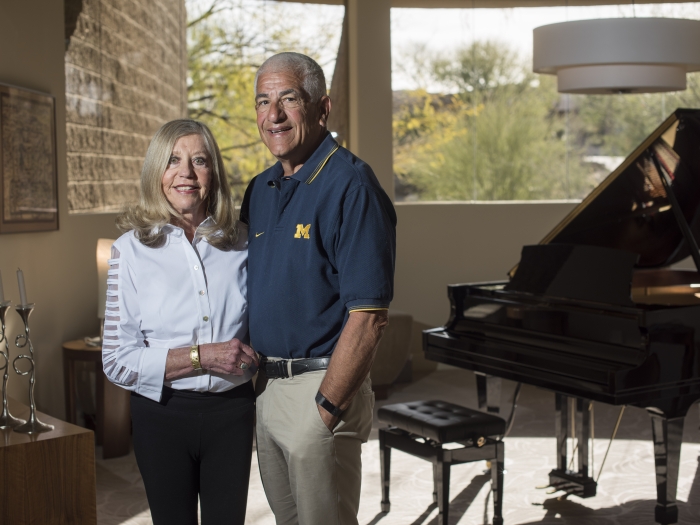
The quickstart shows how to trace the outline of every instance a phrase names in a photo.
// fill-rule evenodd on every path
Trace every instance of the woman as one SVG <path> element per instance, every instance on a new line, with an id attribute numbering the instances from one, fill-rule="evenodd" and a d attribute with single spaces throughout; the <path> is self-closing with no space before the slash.
<path id="1" fill-rule="evenodd" d="M 131 403 L 134 452 L 141 472 L 155 525 L 196 525 L 199 498 L 203 525 L 244 524 L 251 458 L 254 411 L 254 395 L 250 380 L 259 361 L 248 342 L 246 290 L 247 264 L 247 228 L 236 220 L 235 209 L 219 149 L 208 127 L 194 120 L 175 120 L 160 127 L 149 145 L 141 174 L 141 202 L 118 216 L 117 225 L 124 233 L 113 245 L 109 274 L 103 350 L 103 368 L 110 381 L 132 391 Z"/>

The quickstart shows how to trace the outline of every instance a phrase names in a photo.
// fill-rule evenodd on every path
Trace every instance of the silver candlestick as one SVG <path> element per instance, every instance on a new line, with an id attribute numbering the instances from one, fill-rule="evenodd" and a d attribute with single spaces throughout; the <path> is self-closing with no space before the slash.
<path id="1" fill-rule="evenodd" d="M 26 423 L 14 428 L 14 432 L 33 434 L 50 431 L 54 429 L 53 425 L 46 424 L 38 420 L 36 416 L 36 407 L 34 397 L 35 375 L 35 366 L 33 346 L 29 336 L 30 331 L 28 320 L 34 308 L 34 303 L 15 306 L 16 310 L 24 322 L 24 333 L 16 336 L 15 341 L 15 345 L 19 348 L 29 347 L 29 355 L 22 354 L 17 356 L 13 361 L 13 367 L 16 373 L 23 376 L 30 375 L 29 395 L 30 409 L 29 418 Z M 17 367 L 17 361 L 26 359 L 30 362 L 31 368 L 25 372 L 20 371 Z"/>
<path id="2" fill-rule="evenodd" d="M 0 357 L 4 358 L 5 364 L 0 370 L 3 370 L 2 395 L 2 411 L 0 414 L 0 429 L 9 428 L 13 428 L 26 423 L 26 421 L 15 417 L 10 414 L 7 399 L 7 384 L 9 376 L 10 362 L 10 352 L 8 340 L 6 336 L 6 328 L 5 319 L 7 310 L 11 307 L 11 301 L 0 302 L 0 325 L 1 329 L 0 336 L 0 344 L 4 343 L 5 349 L 0 348 Z"/>

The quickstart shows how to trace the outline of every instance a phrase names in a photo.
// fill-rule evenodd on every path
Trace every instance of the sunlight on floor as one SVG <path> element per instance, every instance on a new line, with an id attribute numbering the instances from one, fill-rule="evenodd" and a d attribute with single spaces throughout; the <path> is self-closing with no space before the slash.
<path id="1" fill-rule="evenodd" d="M 547 484 L 547 475 L 555 463 L 555 440 L 553 436 L 552 393 L 525 386 L 511 437 L 506 438 L 506 468 L 504 498 L 504 520 L 507 525 L 554 524 L 577 525 L 635 525 L 652 522 L 656 497 L 653 454 L 648 416 L 641 409 L 627 409 L 620 432 L 621 437 L 613 442 L 599 485 L 597 497 L 584 500 L 574 497 L 562 501 L 534 487 Z M 438 512 L 432 502 L 432 467 L 430 463 L 397 451 L 392 452 L 391 511 L 385 515 L 380 512 L 380 486 L 378 441 L 374 430 L 372 438 L 363 448 L 363 484 L 359 518 L 360 525 L 433 525 Z M 151 525 L 143 486 L 132 454 L 123 458 L 98 461 L 98 525 Z M 490 493 L 490 476 L 482 474 L 486 464 L 480 462 L 452 467 L 450 487 L 450 525 L 472 525 L 490 523 L 493 508 Z M 700 524 L 700 478 L 698 471 L 699 444 L 697 410 L 694 406 L 687 419 L 685 438 L 682 449 L 678 489 L 679 525 Z M 395 390 L 387 402 L 391 403 L 414 399 L 440 398 L 470 406 L 472 380 L 468 372 L 456 371 L 440 371 Z M 274 525 L 274 520 L 264 495 L 254 455 L 249 493 L 246 525 Z M 605 438 L 595 440 L 596 476 L 618 409 L 596 404 L 596 434 Z"/>

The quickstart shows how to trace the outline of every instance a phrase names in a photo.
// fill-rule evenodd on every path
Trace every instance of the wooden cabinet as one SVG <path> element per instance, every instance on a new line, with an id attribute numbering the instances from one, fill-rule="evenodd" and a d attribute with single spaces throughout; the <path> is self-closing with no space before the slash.
<path id="1" fill-rule="evenodd" d="M 53 431 L 36 435 L 19 434 L 9 429 L 0 429 L 0 525 L 96 525 L 96 491 L 94 437 L 93 432 L 38 412 L 37 417 L 44 422 L 55 426 Z M 29 408 L 14 400 L 9 399 L 11 414 L 26 420 Z"/>
<path id="2" fill-rule="evenodd" d="M 75 392 L 76 384 L 75 361 L 89 361 L 94 363 L 96 382 L 96 443 L 103 446 L 103 458 L 108 459 L 126 455 L 130 452 L 131 438 L 130 392 L 115 385 L 108 380 L 103 371 L 101 347 L 88 347 L 83 340 L 77 340 L 64 343 L 63 350 L 64 377 L 66 408 L 66 420 L 71 423 L 76 423 L 76 409 Z"/>

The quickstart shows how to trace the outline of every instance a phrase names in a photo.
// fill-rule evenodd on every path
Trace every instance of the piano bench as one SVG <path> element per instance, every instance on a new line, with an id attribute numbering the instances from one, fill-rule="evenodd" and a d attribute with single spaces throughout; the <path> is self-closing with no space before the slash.
<path id="1" fill-rule="evenodd" d="M 396 449 L 432 462 L 434 483 L 433 501 L 439 506 L 438 525 L 448 525 L 450 467 L 457 464 L 486 460 L 491 462 L 492 485 L 494 508 L 493 525 L 503 525 L 502 510 L 504 454 L 504 444 L 500 439 L 505 434 L 506 423 L 502 418 L 442 401 L 416 401 L 412 402 L 386 405 L 378 409 L 378 420 L 391 426 L 379 430 L 379 434 L 382 492 L 381 510 L 386 513 L 390 511 L 389 492 L 391 449 Z M 462 448 L 442 448 L 445 443 L 460 443 Z"/>

